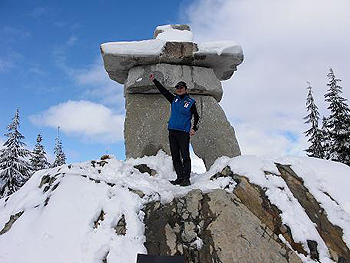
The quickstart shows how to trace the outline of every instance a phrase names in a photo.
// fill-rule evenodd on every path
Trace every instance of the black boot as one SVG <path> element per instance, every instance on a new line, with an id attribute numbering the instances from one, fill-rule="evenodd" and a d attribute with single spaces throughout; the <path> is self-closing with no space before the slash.
<path id="1" fill-rule="evenodd" d="M 190 180 L 189 178 L 186 178 L 182 179 L 179 185 L 182 186 L 187 186 L 191 185 Z"/>
<path id="2" fill-rule="evenodd" d="M 177 180 L 171 180 L 170 183 L 174 185 L 180 185 L 183 180 L 180 178 L 175 179 Z"/>

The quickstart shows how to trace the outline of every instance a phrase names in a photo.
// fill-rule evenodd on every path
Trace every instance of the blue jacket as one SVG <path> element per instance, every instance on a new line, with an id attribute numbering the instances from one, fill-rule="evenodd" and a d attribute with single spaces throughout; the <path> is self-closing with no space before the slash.
<path id="1" fill-rule="evenodd" d="M 195 102 L 195 100 L 187 95 L 185 95 L 182 100 L 180 96 L 175 96 L 175 97 L 172 102 L 171 107 L 171 115 L 168 124 L 168 130 L 177 130 L 181 131 L 190 132 L 191 128 L 191 122 L 192 114 L 190 110 L 192 106 Z"/>

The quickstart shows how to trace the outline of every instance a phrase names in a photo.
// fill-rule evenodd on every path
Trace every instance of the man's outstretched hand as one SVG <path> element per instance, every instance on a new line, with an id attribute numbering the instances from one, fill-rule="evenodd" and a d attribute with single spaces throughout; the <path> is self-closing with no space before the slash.
<path id="1" fill-rule="evenodd" d="M 195 133 L 194 129 L 191 129 L 190 132 L 190 136 L 196 135 L 195 134 Z"/>
<path id="2" fill-rule="evenodd" d="M 152 72 L 149 76 L 150 80 L 153 81 L 155 77 L 153 73 Z"/>

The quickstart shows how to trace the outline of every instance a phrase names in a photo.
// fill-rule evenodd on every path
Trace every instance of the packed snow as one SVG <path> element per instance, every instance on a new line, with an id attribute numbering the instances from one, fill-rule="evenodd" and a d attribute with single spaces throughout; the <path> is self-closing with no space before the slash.
<path id="1" fill-rule="evenodd" d="M 160 55 L 166 42 L 164 40 L 156 39 L 152 39 L 150 40 L 137 41 L 127 42 L 112 42 L 101 44 L 101 49 L 104 54 L 123 55 L 137 55 L 141 56 L 144 55 Z"/>
<path id="2" fill-rule="evenodd" d="M 215 54 L 219 56 L 223 54 L 226 55 L 238 55 L 243 54 L 243 51 L 241 46 L 235 42 L 231 41 L 210 41 L 212 42 L 208 42 L 198 43 L 198 49 L 197 54 Z"/>
<path id="3" fill-rule="evenodd" d="M 328 251 L 316 229 L 279 174 L 274 162 L 292 165 L 292 169 L 305 180 L 305 185 L 323 206 L 330 220 L 343 228 L 345 241 L 349 247 L 350 221 L 349 209 L 350 197 L 347 192 L 350 187 L 350 169 L 342 164 L 309 158 L 281 158 L 277 160 L 264 159 L 253 156 L 241 156 L 233 158 L 223 157 L 217 160 L 208 172 L 191 174 L 191 185 L 187 187 L 174 186 L 168 181 L 177 178 L 172 166 L 171 157 L 160 151 L 156 156 L 121 161 L 113 158 L 102 161 L 78 163 L 36 172 L 26 184 L 9 198 L 0 199 L 0 232 L 12 216 L 24 211 L 9 231 L 0 235 L 0 263 L 34 262 L 39 263 L 50 262 L 99 263 L 105 258 L 110 262 L 136 262 L 137 253 L 146 253 L 143 218 L 144 214 L 142 209 L 146 203 L 153 201 L 170 202 L 176 197 L 184 196 L 193 189 L 200 189 L 204 192 L 209 192 L 215 189 L 224 189 L 231 193 L 236 184 L 231 177 L 220 177 L 211 181 L 212 176 L 228 165 L 234 173 L 245 176 L 253 183 L 264 187 L 271 202 L 281 210 L 283 223 L 290 227 L 295 240 L 301 242 L 307 251 L 306 239 L 317 240 L 321 262 L 332 262 L 329 258 Z M 154 176 L 139 172 L 134 166 L 139 164 L 146 164 L 158 173 Z M 116 235 L 115 227 L 124 215 L 127 230 L 125 235 Z M 303 262 L 315 262 L 301 255 Z M 104 220 L 99 220 L 102 210 L 104 214 Z M 44 178 L 48 179 L 46 183 L 39 187 Z M 332 196 L 333 201 L 325 192 Z M 141 196 L 138 191 L 143 191 Z"/>
<path id="4" fill-rule="evenodd" d="M 166 43 L 167 42 L 193 42 L 193 35 L 191 31 L 174 29 L 169 25 L 162 26 L 158 26 L 157 29 L 163 31 L 157 35 L 156 39 L 145 40 L 141 41 L 121 42 L 110 42 L 101 44 L 101 49 L 104 54 L 120 55 L 133 56 L 157 56 L 161 54 Z M 196 54 L 204 55 L 208 54 L 213 55 L 229 55 L 233 56 L 242 55 L 243 51 L 241 46 L 235 42 L 231 41 L 213 41 L 211 42 L 205 42 L 197 44 L 198 50 Z"/>
<path id="5" fill-rule="evenodd" d="M 180 30 L 172 28 L 172 26 L 170 25 L 165 25 L 163 26 L 159 26 L 155 29 L 162 31 L 162 32 L 157 35 L 156 39 L 159 39 L 167 41 L 178 42 L 192 42 L 193 40 L 193 35 L 191 31 L 185 30 Z"/>

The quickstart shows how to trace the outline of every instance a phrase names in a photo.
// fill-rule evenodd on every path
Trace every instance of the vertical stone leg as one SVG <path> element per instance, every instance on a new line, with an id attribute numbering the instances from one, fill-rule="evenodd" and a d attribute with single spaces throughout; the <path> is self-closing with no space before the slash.
<path id="1" fill-rule="evenodd" d="M 191 137 L 191 143 L 194 151 L 197 156 L 203 159 L 205 165 L 208 170 L 217 158 L 224 156 L 233 157 L 241 155 L 240 149 L 233 128 L 228 121 L 224 112 L 216 100 L 210 96 L 194 95 L 192 96 L 196 101 L 197 108 L 200 118 L 199 129 L 194 136 Z"/>
<path id="2" fill-rule="evenodd" d="M 163 150 L 170 155 L 170 150 L 169 146 L 167 124 L 170 112 L 170 103 L 160 94 L 130 94 L 125 94 L 126 104 L 126 116 L 124 126 L 124 132 L 126 156 L 128 158 L 139 158 L 139 157 L 156 155 L 159 150 Z"/>

